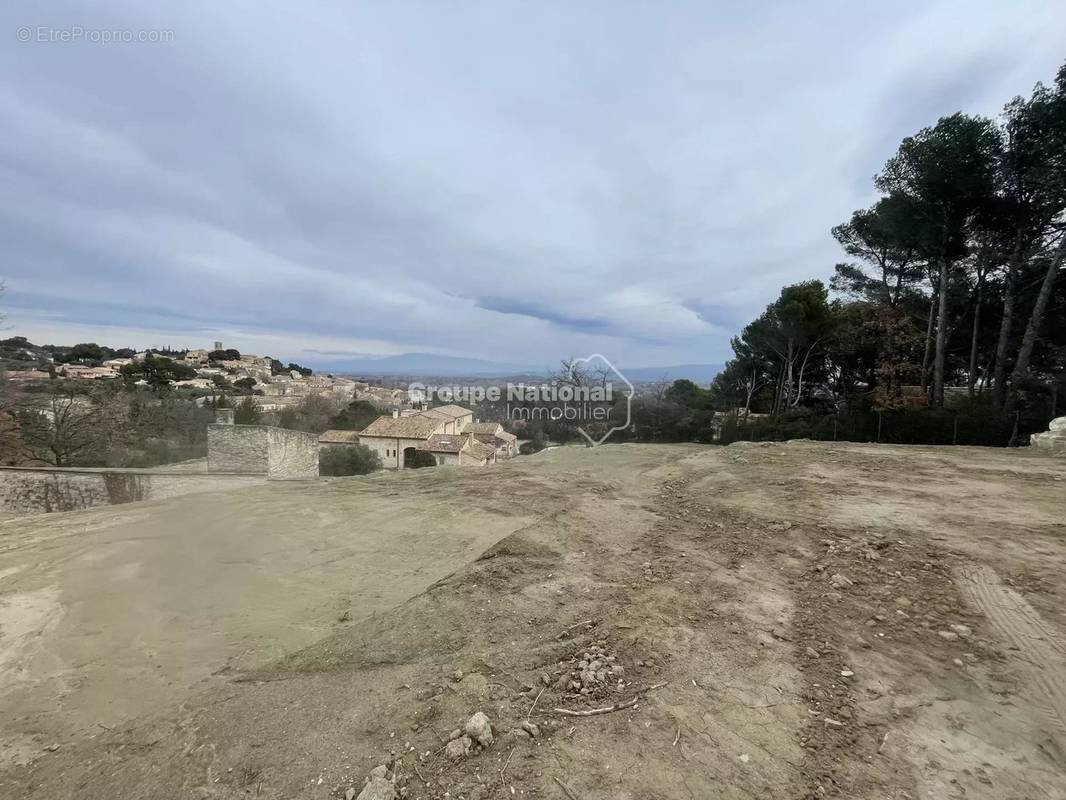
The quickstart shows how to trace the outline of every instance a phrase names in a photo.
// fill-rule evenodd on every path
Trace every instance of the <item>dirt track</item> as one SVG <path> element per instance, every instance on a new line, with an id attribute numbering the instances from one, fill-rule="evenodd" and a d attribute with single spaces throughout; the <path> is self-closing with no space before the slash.
<path id="1" fill-rule="evenodd" d="M 23 649 L 11 661 L 7 625 L 0 631 L 4 674 L 21 682 L 0 696 L 5 721 L 16 701 L 17 751 L 31 764 L 0 772 L 0 797 L 341 797 L 394 752 L 408 797 L 561 797 L 602 798 L 742 797 L 1066 798 L 1066 724 L 1062 691 L 1066 610 L 1060 579 L 1066 562 L 1066 462 L 1023 452 L 793 443 L 713 447 L 628 446 L 560 450 L 482 471 L 434 470 L 273 492 L 263 488 L 210 497 L 213 510 L 196 520 L 257 518 L 235 541 L 211 546 L 215 536 L 163 525 L 173 507 L 132 506 L 0 524 L 0 570 L 24 567 L 0 580 L 0 602 L 54 584 L 62 614 L 36 638 L 24 627 Z M 94 655 L 100 671 L 150 662 L 115 643 L 164 627 L 175 647 L 158 651 L 164 672 L 189 659 L 199 673 L 216 671 L 250 640 L 257 644 L 203 684 L 173 679 L 160 703 L 128 702 L 117 724 L 92 728 L 82 709 L 49 711 L 49 686 L 69 669 L 74 608 L 119 565 L 93 566 L 95 540 L 139 547 L 137 563 L 171 564 L 161 607 L 175 612 L 187 584 L 198 612 L 143 626 L 130 604 L 99 607 L 95 632 L 113 643 Z M 443 757 L 442 738 L 479 708 L 491 717 L 499 735 L 492 748 L 453 764 Z M 565 686 L 572 667 L 598 641 L 624 668 L 623 683 L 576 695 Z M 101 714 L 117 684 L 92 681 L 93 670 L 78 692 Z M 553 710 L 604 707 L 634 697 L 636 706 L 593 717 L 567 717 Z M 541 727 L 536 739 L 507 732 L 526 717 Z M 129 545 L 130 531 L 159 526 L 160 536 Z M 188 536 L 205 552 L 187 563 L 179 555 Z M 481 559 L 462 565 L 475 551 L 492 546 Z M 202 645 L 212 629 L 224 644 Z M 152 580 L 133 594 L 150 599 Z M 285 604 L 269 603 L 284 586 Z"/>

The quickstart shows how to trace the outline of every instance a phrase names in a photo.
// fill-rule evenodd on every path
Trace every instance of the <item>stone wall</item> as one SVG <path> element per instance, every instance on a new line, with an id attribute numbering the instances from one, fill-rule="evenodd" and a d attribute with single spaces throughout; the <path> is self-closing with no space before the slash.
<path id="1" fill-rule="evenodd" d="M 267 474 L 270 479 L 303 479 L 319 477 L 319 455 L 318 436 L 312 433 L 269 427 L 267 431 L 267 459 L 268 463 Z"/>
<path id="2" fill-rule="evenodd" d="M 238 488 L 265 482 L 266 476 L 236 475 L 215 475 L 142 470 L 0 467 L 0 513 L 27 514 L 67 511 L 153 499 L 161 499 L 200 492 Z"/>
<path id="3" fill-rule="evenodd" d="M 247 473 L 266 474 L 268 470 L 268 435 L 266 426 L 215 423 L 207 425 L 207 470 L 213 473 Z"/>

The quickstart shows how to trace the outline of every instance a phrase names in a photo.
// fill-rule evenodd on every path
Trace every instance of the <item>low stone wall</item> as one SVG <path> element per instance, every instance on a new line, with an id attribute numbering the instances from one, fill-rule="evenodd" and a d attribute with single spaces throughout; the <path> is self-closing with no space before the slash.
<path id="1" fill-rule="evenodd" d="M 270 479 L 300 479 L 315 478 L 319 476 L 319 453 L 318 436 L 312 433 L 269 427 L 267 431 L 267 459 L 268 465 L 267 474 Z"/>
<path id="2" fill-rule="evenodd" d="M 1049 431 L 1031 435 L 1031 446 L 1035 449 L 1053 453 L 1066 455 L 1066 417 L 1060 417 L 1052 420 L 1049 426 Z"/>
<path id="3" fill-rule="evenodd" d="M 219 475 L 141 470 L 0 467 L 0 513 L 29 514 L 77 510 L 99 506 L 170 497 L 260 484 L 265 482 L 266 475 Z"/>
<path id="4" fill-rule="evenodd" d="M 207 426 L 207 468 L 210 473 L 230 473 L 237 472 L 266 474 L 268 470 L 268 430 L 267 426 L 212 423 Z"/>

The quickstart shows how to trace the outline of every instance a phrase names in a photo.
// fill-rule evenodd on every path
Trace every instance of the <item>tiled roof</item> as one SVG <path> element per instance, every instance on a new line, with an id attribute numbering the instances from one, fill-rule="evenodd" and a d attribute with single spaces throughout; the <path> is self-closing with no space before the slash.
<path id="1" fill-rule="evenodd" d="M 499 422 L 474 422 L 468 424 L 463 430 L 464 433 L 479 434 L 495 434 L 503 428 Z"/>
<path id="2" fill-rule="evenodd" d="M 425 443 L 418 446 L 418 449 L 432 452 L 451 453 L 457 453 L 461 451 L 466 444 L 466 438 L 460 435 L 438 434 L 429 437 Z"/>
<path id="3" fill-rule="evenodd" d="M 495 448 L 483 443 L 472 437 L 471 438 L 467 452 L 474 457 L 482 459 L 492 459 L 495 454 Z"/>
<path id="4" fill-rule="evenodd" d="M 320 444 L 351 444 L 359 442 L 359 431 L 332 429 L 322 433 L 318 440 Z"/>
<path id="5" fill-rule="evenodd" d="M 360 437 L 403 438 L 425 439 L 429 437 L 441 427 L 443 420 L 428 416 L 417 415 L 413 416 L 395 418 L 388 416 L 379 417 L 360 433 Z"/>
<path id="6" fill-rule="evenodd" d="M 473 411 L 454 404 L 450 404 L 430 409 L 431 412 L 436 412 L 448 415 L 449 418 L 455 419 L 464 416 L 469 416 L 473 414 Z"/>

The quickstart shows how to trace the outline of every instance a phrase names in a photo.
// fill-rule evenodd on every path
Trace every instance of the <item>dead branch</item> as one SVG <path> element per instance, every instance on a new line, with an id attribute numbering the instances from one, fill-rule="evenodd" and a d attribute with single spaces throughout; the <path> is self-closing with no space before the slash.
<path id="1" fill-rule="evenodd" d="M 546 687 L 542 687 L 526 715 L 527 721 L 530 717 Z"/>
<path id="2" fill-rule="evenodd" d="M 583 710 L 575 710 L 560 708 L 552 709 L 557 713 L 568 716 L 586 717 L 609 713 L 632 707 L 640 700 L 642 694 L 666 686 L 668 682 L 662 682 L 638 691 L 634 697 L 627 701 L 603 708 Z"/>
<path id="3" fill-rule="evenodd" d="M 595 623 L 595 619 L 589 619 L 567 627 L 561 633 L 556 636 L 557 640 L 562 639 L 569 631 L 582 626 L 589 626 Z"/>
<path id="4" fill-rule="evenodd" d="M 553 778 L 559 785 L 570 800 L 579 800 L 575 792 L 564 782 L 559 778 L 553 775 Z"/>

